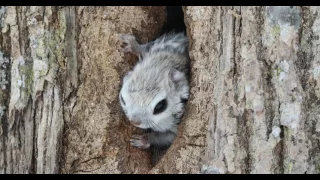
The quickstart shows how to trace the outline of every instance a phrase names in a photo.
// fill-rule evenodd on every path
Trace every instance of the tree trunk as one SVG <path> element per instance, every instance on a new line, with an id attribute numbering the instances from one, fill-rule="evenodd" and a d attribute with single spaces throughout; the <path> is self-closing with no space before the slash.
<path id="1" fill-rule="evenodd" d="M 121 110 L 118 100 L 118 93 L 121 86 L 121 78 L 135 63 L 136 57 L 119 51 L 118 33 L 134 34 L 140 42 L 145 43 L 158 36 L 167 18 L 165 7 L 0 7 L 0 62 L 1 66 L 0 93 L 0 173 L 320 173 L 320 56 L 316 53 L 320 52 L 320 7 L 183 7 L 186 28 L 190 41 L 191 73 L 191 94 L 183 120 L 179 127 L 178 137 L 156 166 L 152 167 L 150 153 L 131 147 L 128 142 L 132 133 L 139 130 L 130 125 Z"/>
<path id="2" fill-rule="evenodd" d="M 118 50 L 118 33 L 131 33 L 136 34 L 141 42 L 146 42 L 157 35 L 165 20 L 165 7 L 2 7 L 0 11 L 1 29 L 1 88 L 0 173 L 123 173 L 146 172 L 150 169 L 149 154 L 129 146 L 128 141 L 134 129 L 126 120 L 120 109 L 118 101 L 118 93 L 120 86 L 120 79 L 133 63 L 129 61 L 133 57 L 123 57 L 123 53 Z"/>

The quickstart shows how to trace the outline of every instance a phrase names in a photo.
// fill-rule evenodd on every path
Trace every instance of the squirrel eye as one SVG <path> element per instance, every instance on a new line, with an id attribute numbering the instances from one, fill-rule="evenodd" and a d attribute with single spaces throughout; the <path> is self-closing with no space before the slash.
<path id="1" fill-rule="evenodd" d="M 121 94 L 120 100 L 121 98 L 121 101 L 125 106 L 126 104 Z"/>
<path id="2" fill-rule="evenodd" d="M 167 103 L 166 99 L 161 100 L 156 106 L 155 106 L 153 114 L 155 114 L 155 115 L 160 113 L 164 111 L 167 107 Z"/>

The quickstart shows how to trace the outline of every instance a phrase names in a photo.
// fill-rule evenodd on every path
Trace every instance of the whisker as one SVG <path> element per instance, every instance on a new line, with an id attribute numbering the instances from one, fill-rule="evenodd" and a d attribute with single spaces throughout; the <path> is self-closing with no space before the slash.
<path id="1" fill-rule="evenodd" d="M 150 132 L 148 130 L 147 132 L 148 140 L 150 136 Z M 151 127 L 148 119 L 147 122 L 148 127 Z"/>
<path id="2" fill-rule="evenodd" d="M 153 127 L 157 130 L 161 131 L 163 129 L 161 127 L 154 122 L 153 121 L 149 121 L 151 122 L 152 125 L 153 123 Z"/>
<path id="3" fill-rule="evenodd" d="M 154 126 L 152 125 L 152 121 L 148 119 L 147 118 L 148 127 L 149 125 L 151 129 L 154 129 Z"/>
<path id="4" fill-rule="evenodd" d="M 152 129 L 157 130 L 158 130 L 158 128 L 153 121 L 150 121 L 151 126 L 152 124 Z"/>

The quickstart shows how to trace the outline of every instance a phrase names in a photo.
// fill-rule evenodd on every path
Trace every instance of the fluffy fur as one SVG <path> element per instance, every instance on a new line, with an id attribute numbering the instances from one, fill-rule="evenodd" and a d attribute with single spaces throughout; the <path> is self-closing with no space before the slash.
<path id="1" fill-rule="evenodd" d="M 152 42 L 142 45 L 138 44 L 133 35 L 120 35 L 120 40 L 122 44 L 123 51 L 127 52 L 131 52 L 135 54 L 139 57 L 139 61 L 132 71 L 128 72 L 123 80 L 123 84 L 119 96 L 122 108 L 130 121 L 137 127 L 145 129 L 152 129 L 151 133 L 140 135 L 133 135 L 131 141 L 131 145 L 144 149 L 148 148 L 152 145 L 163 147 L 171 144 L 175 138 L 177 133 L 177 126 L 184 112 L 184 106 L 189 97 L 189 67 L 188 44 L 188 38 L 182 33 L 170 33 L 164 35 Z M 162 113 L 154 114 L 154 107 L 164 98 L 167 102 L 167 107 Z"/>

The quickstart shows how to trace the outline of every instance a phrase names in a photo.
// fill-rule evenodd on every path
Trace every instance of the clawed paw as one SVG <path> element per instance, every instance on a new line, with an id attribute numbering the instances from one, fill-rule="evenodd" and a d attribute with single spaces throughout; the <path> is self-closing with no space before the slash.
<path id="1" fill-rule="evenodd" d="M 150 147 L 150 143 L 148 141 L 147 136 L 143 135 L 133 135 L 131 139 L 130 140 L 130 144 L 135 147 L 142 149 L 148 149 Z"/>
<path id="2" fill-rule="evenodd" d="M 119 35 L 119 39 L 121 43 L 120 47 L 121 46 L 123 52 L 132 52 L 133 50 L 132 44 L 136 41 L 134 36 L 132 35 L 125 34 L 121 34 Z"/>

